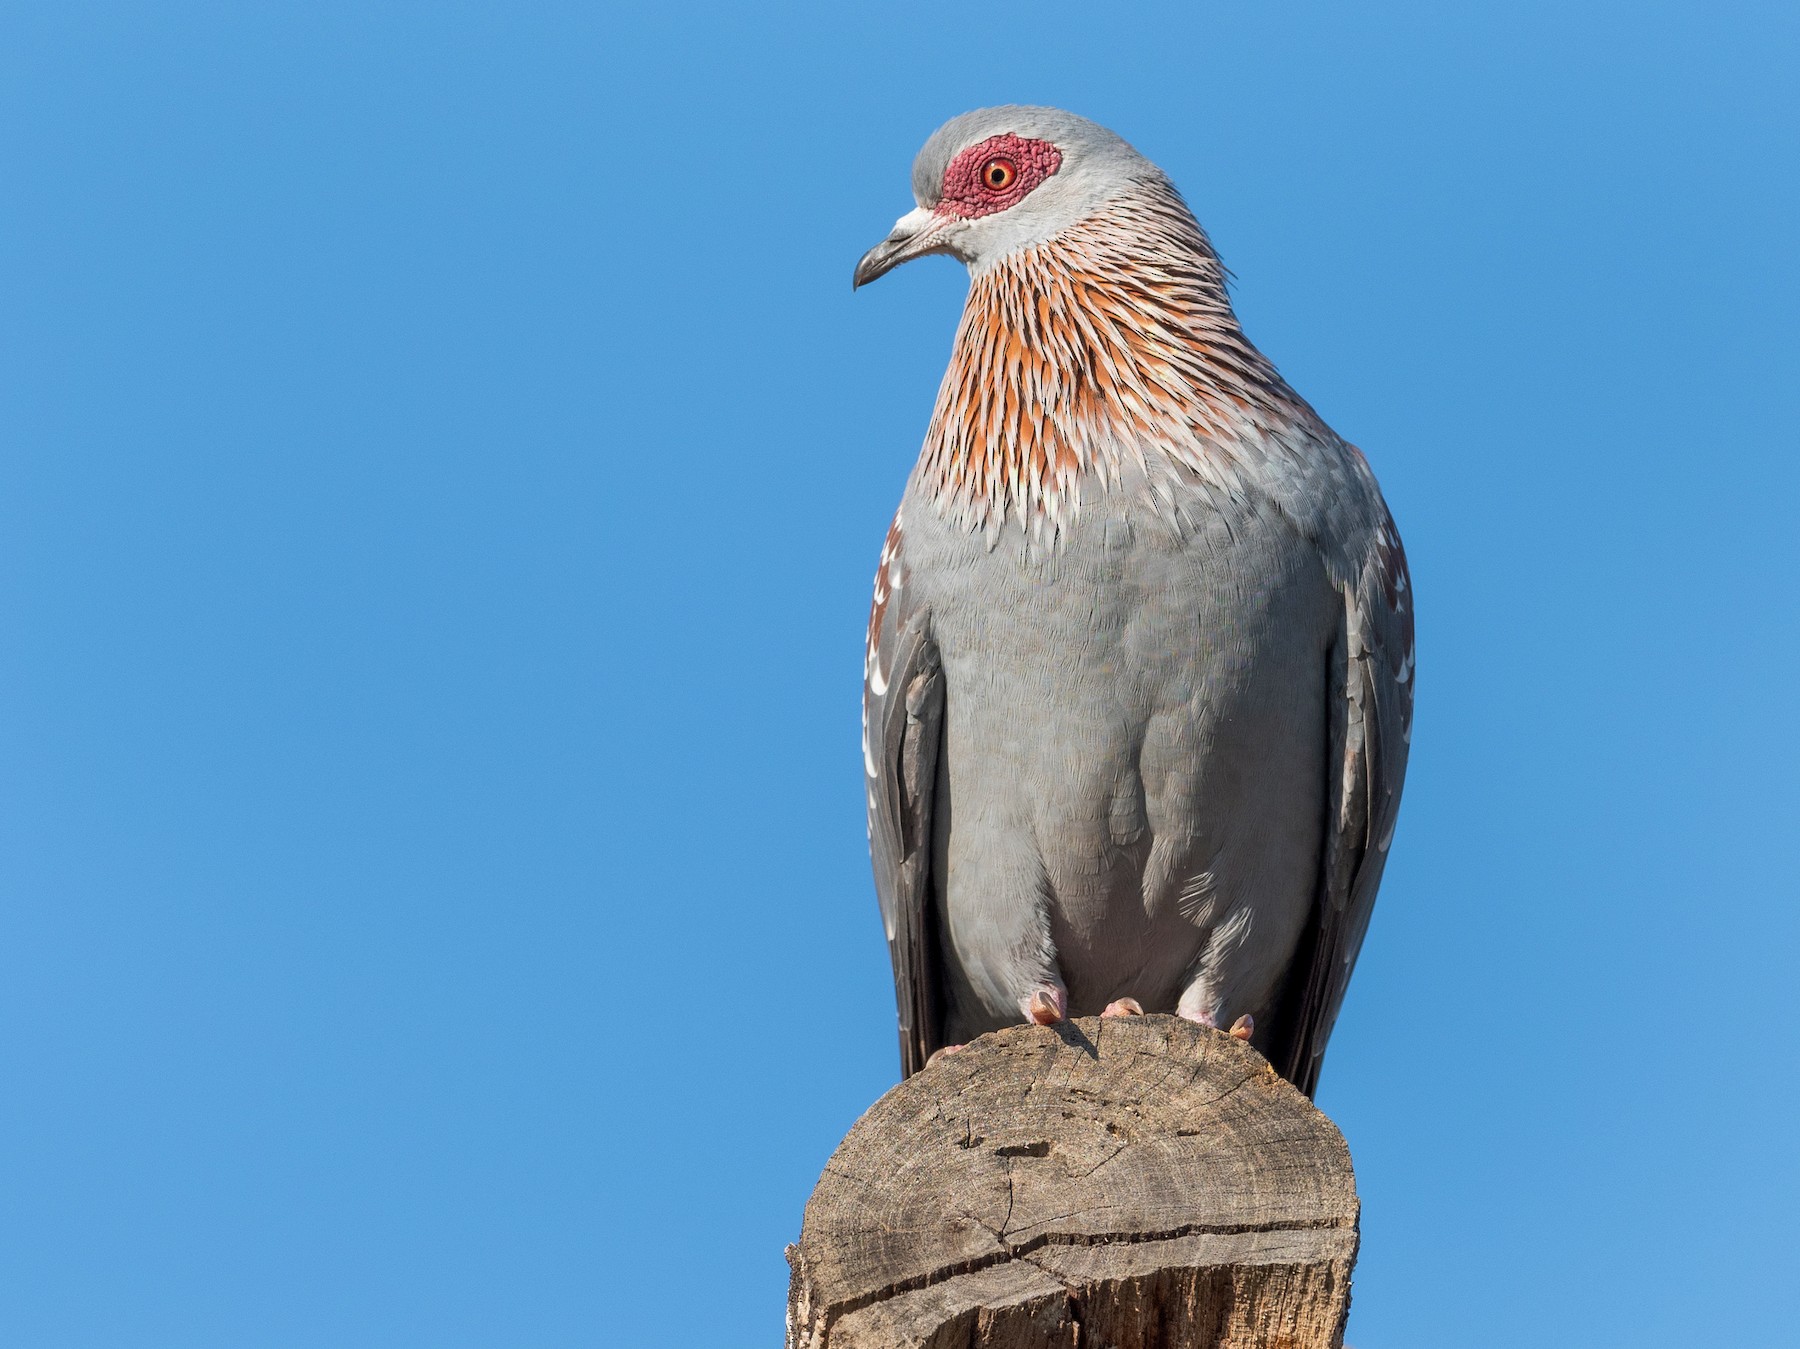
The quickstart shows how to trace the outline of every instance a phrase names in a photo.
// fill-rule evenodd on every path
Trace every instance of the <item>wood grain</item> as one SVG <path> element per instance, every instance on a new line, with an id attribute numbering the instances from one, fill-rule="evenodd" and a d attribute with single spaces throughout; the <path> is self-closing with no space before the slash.
<path id="1" fill-rule="evenodd" d="M 1098 1349 L 1323 1348 L 1340 1346 L 1358 1240 L 1358 1208 L 1349 1154 L 1337 1129 L 1245 1043 L 1174 1018 L 1151 1016 L 1011 1028 L 982 1038 L 893 1089 L 863 1116 L 833 1155 L 807 1206 L 800 1241 L 792 1247 L 788 1349 Z"/>

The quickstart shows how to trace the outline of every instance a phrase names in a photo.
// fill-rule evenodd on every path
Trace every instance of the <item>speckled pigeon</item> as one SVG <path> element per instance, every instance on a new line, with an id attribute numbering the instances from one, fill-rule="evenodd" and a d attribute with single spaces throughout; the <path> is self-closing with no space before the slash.
<path id="1" fill-rule="evenodd" d="M 926 437 L 880 557 L 867 643 L 864 744 L 872 854 L 895 976 L 904 1074 L 979 1033 L 1019 1021 L 1166 1011 L 1248 1038 L 1310 1095 L 1371 913 L 1396 817 L 1410 737 L 1414 627 L 1405 554 L 1367 461 L 1290 388 L 1239 328 L 1213 247 L 1167 176 L 1113 133 L 1059 109 L 1003 106 L 958 116 L 929 137 L 912 169 L 916 206 L 855 268 L 857 287 L 921 255 L 950 254 L 968 264 L 971 287 Z"/>

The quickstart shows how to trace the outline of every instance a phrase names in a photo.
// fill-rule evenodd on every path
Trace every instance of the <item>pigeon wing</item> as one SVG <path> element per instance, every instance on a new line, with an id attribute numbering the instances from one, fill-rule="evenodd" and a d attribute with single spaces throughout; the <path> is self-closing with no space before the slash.
<path id="1" fill-rule="evenodd" d="M 1401 543 L 1362 454 L 1352 449 L 1353 470 L 1371 505 L 1371 524 L 1341 586 L 1345 618 L 1333 648 L 1327 691 L 1331 746 L 1327 766 L 1327 829 L 1319 897 L 1295 955 L 1271 1047 L 1274 1065 L 1310 1098 L 1316 1089 L 1326 1047 L 1367 928 L 1396 823 L 1409 746 L 1413 705 L 1414 627 L 1410 579 Z"/>
<path id="2" fill-rule="evenodd" d="M 944 681 L 937 649 L 930 636 L 927 612 L 912 603 L 907 592 L 900 520 L 896 517 L 882 552 L 869 624 L 864 696 L 864 748 L 870 841 L 876 886 L 893 968 L 903 1077 L 917 1073 L 941 1043 L 942 976 L 931 875 L 934 801 L 943 731 Z"/>

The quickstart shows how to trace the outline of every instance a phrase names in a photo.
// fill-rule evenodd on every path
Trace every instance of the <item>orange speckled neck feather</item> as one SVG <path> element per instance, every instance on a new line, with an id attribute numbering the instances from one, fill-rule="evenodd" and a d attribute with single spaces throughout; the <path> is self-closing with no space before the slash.
<path id="1" fill-rule="evenodd" d="M 1320 430 L 1316 417 L 1242 333 L 1225 292 L 1223 268 L 1194 217 L 1167 181 L 1147 180 L 1088 219 L 1037 245 L 1021 249 L 974 277 L 917 469 L 938 508 L 968 528 L 994 534 L 1010 519 L 1038 533 L 1063 526 L 1078 512 L 1085 481 L 1110 488 L 1135 468 L 1152 486 L 1183 475 L 1231 491 L 1245 456 L 1264 457 L 1257 445 L 1299 422 Z"/>

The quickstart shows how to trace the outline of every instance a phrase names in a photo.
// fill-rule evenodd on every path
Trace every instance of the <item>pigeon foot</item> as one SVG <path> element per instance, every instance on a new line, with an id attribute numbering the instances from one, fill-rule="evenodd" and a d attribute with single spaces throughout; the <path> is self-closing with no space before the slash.
<path id="1" fill-rule="evenodd" d="M 1112 1001 L 1101 1013 L 1102 1017 L 1121 1017 L 1140 1016 L 1144 1015 L 1143 1008 L 1134 998 L 1125 997 Z"/>
<path id="2" fill-rule="evenodd" d="M 1234 1038 L 1247 1042 L 1251 1039 L 1254 1029 L 1254 1021 L 1252 1016 L 1245 1014 L 1236 1019 L 1228 1033 Z"/>
<path id="3" fill-rule="evenodd" d="M 1041 985 L 1029 994 L 1022 1004 L 1026 1016 L 1029 1021 L 1038 1025 L 1052 1025 L 1064 1019 L 1066 1007 L 1066 994 L 1061 988 L 1050 985 Z"/>
<path id="4" fill-rule="evenodd" d="M 941 1047 L 930 1055 L 927 1060 L 926 1067 L 930 1067 L 941 1060 L 966 1048 L 966 1044 L 960 1043 Z"/>

